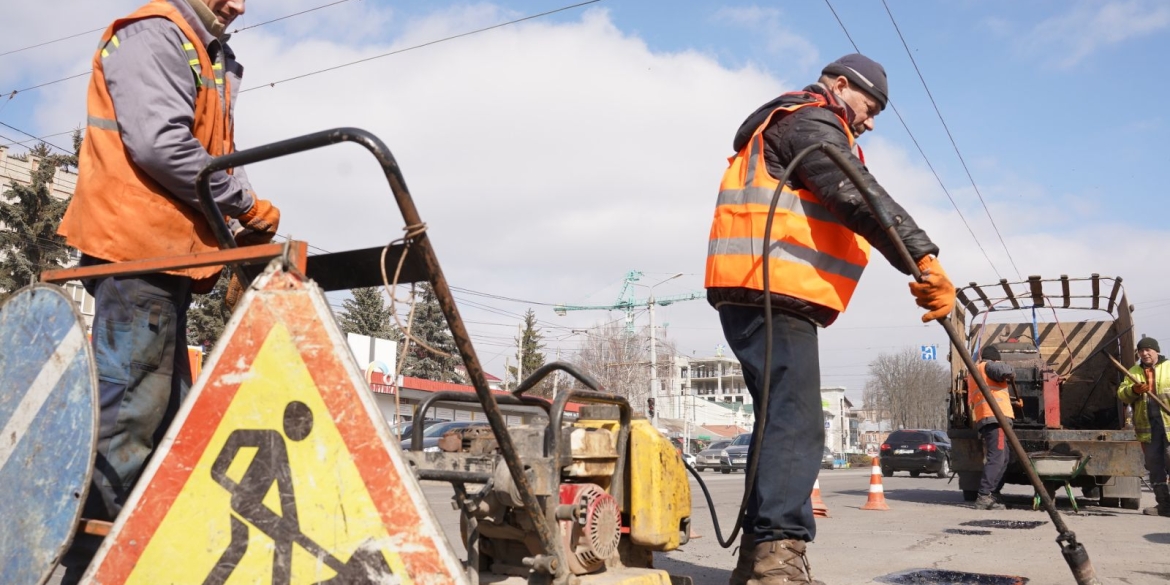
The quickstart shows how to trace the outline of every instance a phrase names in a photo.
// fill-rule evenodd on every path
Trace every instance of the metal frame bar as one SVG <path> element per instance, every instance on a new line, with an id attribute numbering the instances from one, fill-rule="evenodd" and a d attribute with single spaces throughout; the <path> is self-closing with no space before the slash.
<path id="1" fill-rule="evenodd" d="M 40 281 L 50 283 L 61 283 L 69 281 L 117 276 L 127 276 L 209 266 L 235 264 L 252 264 L 265 262 L 282 257 L 288 249 L 290 261 L 303 274 L 307 257 L 307 243 L 298 241 L 289 241 L 281 244 L 270 244 L 178 256 L 112 263 L 48 271 L 42 272 Z"/>

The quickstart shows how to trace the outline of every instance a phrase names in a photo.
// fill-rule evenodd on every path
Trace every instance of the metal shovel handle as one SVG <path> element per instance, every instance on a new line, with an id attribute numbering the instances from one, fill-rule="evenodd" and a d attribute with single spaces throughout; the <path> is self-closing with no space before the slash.
<path id="1" fill-rule="evenodd" d="M 1077 542 L 1075 534 L 1069 529 L 1034 469 L 1029 465 L 1024 465 L 1025 471 L 1059 533 L 1057 540 L 1062 548 L 1062 552 L 1072 571 L 1078 585 L 1100 585 L 1083 544 Z M 896 229 L 903 217 L 891 217 L 887 209 L 874 204 L 874 195 L 855 166 L 851 163 L 846 155 L 835 148 L 822 149 L 845 173 L 858 188 L 859 192 L 917 281 L 922 282 L 922 274 Z M 971 375 L 1009 441 L 1013 451 L 1020 461 L 1029 461 L 1027 454 L 1004 414 L 994 399 L 986 382 L 978 370 L 958 331 L 946 315 L 937 319 L 945 330 L 953 346 Z"/>

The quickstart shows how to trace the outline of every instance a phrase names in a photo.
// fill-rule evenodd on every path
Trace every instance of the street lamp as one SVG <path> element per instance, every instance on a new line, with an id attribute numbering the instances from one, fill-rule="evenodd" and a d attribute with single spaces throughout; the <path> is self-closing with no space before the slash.
<path id="1" fill-rule="evenodd" d="M 654 321 L 654 309 L 655 305 L 654 288 L 662 284 L 680 277 L 684 275 L 683 273 L 677 273 L 652 285 L 648 286 L 649 294 L 647 303 L 648 305 L 650 325 L 650 386 L 651 400 L 653 400 L 655 405 L 651 418 L 652 426 L 657 427 L 659 407 L 657 403 L 658 394 L 656 362 L 656 333 Z M 638 284 L 634 283 L 635 286 L 647 286 Z"/>

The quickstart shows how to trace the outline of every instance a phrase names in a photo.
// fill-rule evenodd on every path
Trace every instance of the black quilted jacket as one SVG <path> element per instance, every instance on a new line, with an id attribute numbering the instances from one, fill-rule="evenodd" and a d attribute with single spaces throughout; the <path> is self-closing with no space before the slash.
<path id="1" fill-rule="evenodd" d="M 790 114 L 774 116 L 763 135 L 765 160 L 771 176 L 779 178 L 792 158 L 804 148 L 822 141 L 838 146 L 842 152 L 849 152 L 848 139 L 835 112 L 850 120 L 853 114 L 845 104 L 839 104 L 832 94 L 820 85 L 812 85 L 799 92 L 784 94 L 764 105 L 747 118 L 736 133 L 733 148 L 738 153 L 771 111 L 778 107 L 814 101 L 813 92 L 825 96 L 831 104 L 829 108 L 807 107 Z M 819 151 L 815 151 L 802 160 L 789 183 L 791 187 L 807 189 L 817 196 L 825 207 L 845 226 L 866 239 L 896 268 L 906 274 L 911 272 L 853 184 L 831 159 Z M 913 258 L 918 259 L 929 254 L 938 254 L 938 248 L 898 203 L 891 198 L 857 157 L 850 155 L 851 160 L 876 195 L 875 205 L 882 206 L 898 221 L 897 230 Z M 773 308 L 802 316 L 821 326 L 827 326 L 837 319 L 838 312 L 830 308 L 784 295 L 772 294 Z M 707 300 L 716 307 L 724 303 L 763 306 L 763 292 L 742 288 L 710 288 Z"/>

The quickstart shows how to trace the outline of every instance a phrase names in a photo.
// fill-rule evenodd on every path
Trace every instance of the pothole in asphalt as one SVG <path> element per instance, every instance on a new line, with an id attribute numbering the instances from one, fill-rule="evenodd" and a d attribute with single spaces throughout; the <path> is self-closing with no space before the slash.
<path id="1" fill-rule="evenodd" d="M 918 569 L 878 577 L 875 581 L 896 585 L 1023 585 L 1029 582 L 1027 578 L 1016 576 L 980 574 L 936 569 Z"/>
<path id="2" fill-rule="evenodd" d="M 993 532 L 989 530 L 976 530 L 956 529 L 953 528 L 949 529 L 945 529 L 944 532 L 948 534 L 965 535 L 973 535 L 980 536 L 989 535 Z"/>
<path id="3" fill-rule="evenodd" d="M 1023 521 L 1001 520 L 973 520 L 959 524 L 962 526 L 970 526 L 986 528 L 1023 529 L 1033 529 L 1043 525 L 1047 524 L 1047 521 Z"/>

